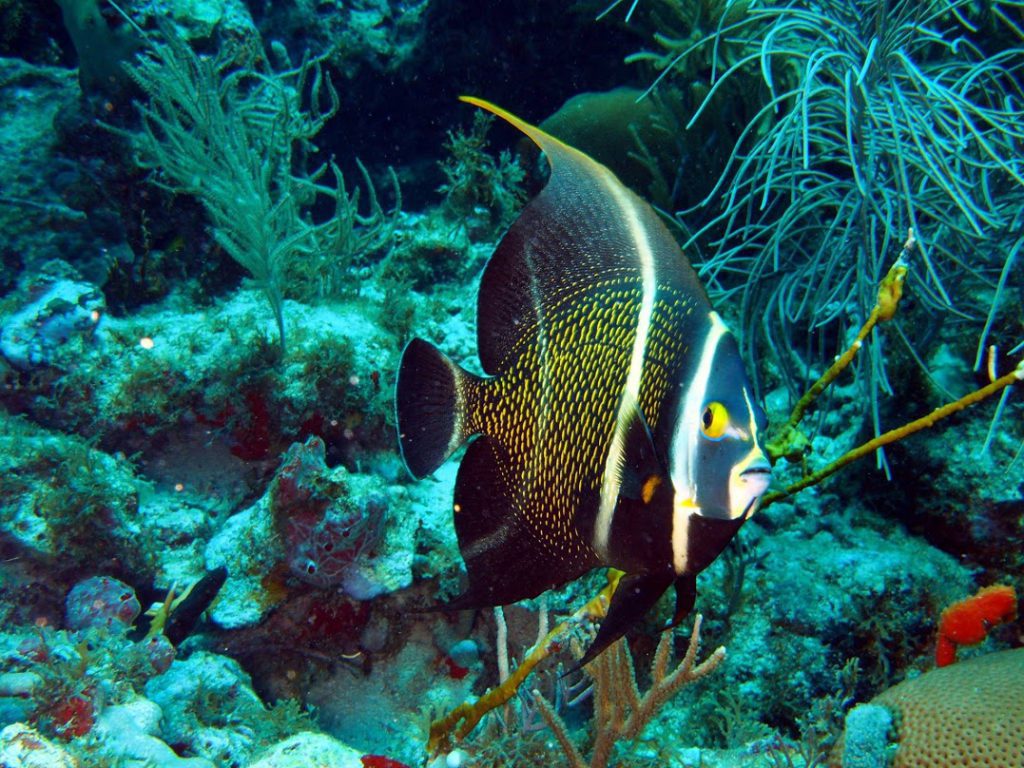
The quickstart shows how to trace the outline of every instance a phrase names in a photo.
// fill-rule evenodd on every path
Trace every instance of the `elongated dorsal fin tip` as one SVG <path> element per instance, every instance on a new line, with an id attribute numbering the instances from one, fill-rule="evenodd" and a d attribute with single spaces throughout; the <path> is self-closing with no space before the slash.
<path id="1" fill-rule="evenodd" d="M 573 156 L 593 166 L 601 165 L 582 152 L 498 106 L 488 101 L 471 96 L 461 95 L 459 100 L 485 110 L 504 120 L 523 133 L 541 149 L 548 156 L 548 162 L 554 164 L 559 156 Z"/>

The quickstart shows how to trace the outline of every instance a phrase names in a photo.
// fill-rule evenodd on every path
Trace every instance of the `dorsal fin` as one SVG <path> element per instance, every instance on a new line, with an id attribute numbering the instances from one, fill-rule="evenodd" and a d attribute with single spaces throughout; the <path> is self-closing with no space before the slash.
<path id="1" fill-rule="evenodd" d="M 653 209 L 618 181 L 611 171 L 576 149 L 494 105 L 480 99 L 461 97 L 465 101 L 494 113 L 527 135 L 545 154 L 551 167 L 550 179 L 542 192 L 529 202 L 499 244 L 484 273 L 478 297 L 478 346 L 483 370 L 492 376 L 504 372 L 514 358 L 513 350 L 520 341 L 544 332 L 546 313 L 566 298 L 594 288 L 603 280 L 624 280 L 639 287 L 645 270 L 661 285 L 669 284 L 707 304 L 705 291 L 676 243 Z"/>

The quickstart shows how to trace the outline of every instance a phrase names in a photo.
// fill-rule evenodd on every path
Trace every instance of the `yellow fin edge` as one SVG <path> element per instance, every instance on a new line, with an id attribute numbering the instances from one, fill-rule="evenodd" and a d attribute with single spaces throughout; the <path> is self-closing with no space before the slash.
<path id="1" fill-rule="evenodd" d="M 584 158 L 588 163 L 598 165 L 585 154 L 502 108 L 486 100 L 471 96 L 461 95 L 459 100 L 485 110 L 501 118 L 529 137 L 548 157 L 549 163 L 561 153 Z"/>

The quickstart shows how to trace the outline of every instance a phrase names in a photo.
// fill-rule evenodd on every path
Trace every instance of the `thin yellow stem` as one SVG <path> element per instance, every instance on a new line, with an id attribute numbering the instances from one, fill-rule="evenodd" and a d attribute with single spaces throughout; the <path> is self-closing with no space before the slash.
<path id="1" fill-rule="evenodd" d="M 810 444 L 808 439 L 798 426 L 810 407 L 825 389 L 848 367 L 862 347 L 865 340 L 878 323 L 888 321 L 895 315 L 908 271 L 907 260 L 916 241 L 911 230 L 899 256 L 879 285 L 875 306 L 852 343 L 798 401 L 786 423 L 776 430 L 773 438 L 765 445 L 772 464 L 783 458 L 793 462 L 802 461 Z"/>
<path id="2" fill-rule="evenodd" d="M 608 573 L 608 582 L 601 592 L 574 613 L 572 617 L 556 626 L 529 653 L 507 679 L 472 703 L 463 703 L 445 716 L 431 723 L 428 741 L 428 752 L 433 755 L 449 749 L 453 740 L 462 740 L 471 732 L 485 715 L 510 701 L 535 667 L 552 653 L 561 647 L 561 638 L 584 621 L 595 622 L 605 618 L 613 594 L 622 575 L 621 571 L 611 569 Z"/>
<path id="3" fill-rule="evenodd" d="M 864 341 L 878 323 L 890 320 L 895 314 L 908 270 L 902 254 L 893 265 L 879 286 L 876 304 L 851 345 L 818 380 L 798 402 L 794 408 L 788 423 L 793 427 L 797 426 L 814 400 L 847 368 L 861 348 Z M 909 245 L 905 245 L 904 250 L 908 249 Z"/>
<path id="4" fill-rule="evenodd" d="M 970 393 L 959 399 L 934 410 L 925 416 L 889 431 L 853 449 L 821 469 L 806 476 L 781 491 L 775 491 L 765 495 L 760 505 L 761 510 L 777 501 L 788 497 L 819 482 L 854 461 L 870 454 L 879 448 L 902 439 L 917 432 L 935 425 L 938 421 L 975 404 L 1008 387 L 1024 380 L 1024 360 L 1017 368 L 983 387 Z"/>

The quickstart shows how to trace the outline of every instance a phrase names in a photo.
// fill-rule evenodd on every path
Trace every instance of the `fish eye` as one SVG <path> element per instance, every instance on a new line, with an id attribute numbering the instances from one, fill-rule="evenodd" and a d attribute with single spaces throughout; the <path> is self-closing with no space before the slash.
<path id="1" fill-rule="evenodd" d="M 707 404 L 702 415 L 701 427 L 703 435 L 712 440 L 719 440 L 724 436 L 729 423 L 729 414 L 727 409 L 722 403 L 715 401 Z"/>

